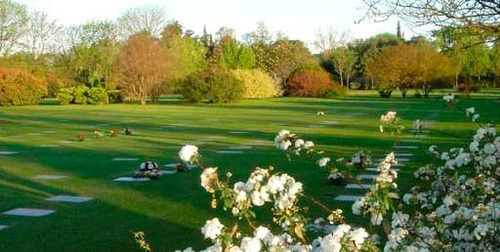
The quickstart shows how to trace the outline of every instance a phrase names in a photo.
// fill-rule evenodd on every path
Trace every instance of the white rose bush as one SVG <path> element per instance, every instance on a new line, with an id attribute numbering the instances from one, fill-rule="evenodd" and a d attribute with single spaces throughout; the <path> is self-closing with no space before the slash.
<path id="1" fill-rule="evenodd" d="M 207 221 L 200 231 L 205 239 L 212 243 L 202 252 L 238 252 L 283 251 L 291 252 L 404 251 L 428 252 L 433 251 L 500 251 L 500 137 L 493 125 L 482 125 L 476 122 L 479 117 L 474 109 L 465 109 L 465 115 L 480 126 L 467 146 L 441 151 L 435 144 L 429 147 L 430 164 L 424 165 L 414 172 L 415 186 L 407 192 L 401 193 L 396 182 L 398 175 L 392 166 L 396 164 L 395 153 L 391 151 L 378 165 L 378 173 L 374 187 L 353 203 L 351 210 L 354 216 L 366 216 L 365 225 L 355 227 L 349 224 L 341 209 L 334 209 L 304 194 L 304 185 L 285 173 L 276 172 L 273 167 L 255 169 L 245 181 L 231 182 L 232 174 L 218 175 L 218 168 L 204 168 L 201 174 L 201 186 L 212 196 L 211 207 L 223 209 L 232 220 L 224 224 L 217 216 Z M 286 153 L 289 160 L 296 156 L 309 158 L 321 169 L 330 169 L 333 174 L 358 183 L 352 174 L 355 161 L 329 157 L 325 152 L 316 150 L 313 142 L 304 140 L 286 130 L 282 130 L 275 137 L 276 147 Z M 397 133 L 404 129 L 395 111 L 391 111 L 381 117 L 380 129 Z M 198 161 L 198 147 L 184 147 L 179 156 L 186 162 Z M 308 211 L 308 205 L 314 204 L 324 211 L 323 216 L 313 216 Z M 443 98 L 446 103 L 458 108 L 457 99 L 453 94 Z M 273 215 L 257 216 L 257 208 L 270 211 Z M 140 246 L 149 249 L 148 243 L 138 239 Z M 192 247 L 178 252 L 195 252 Z"/>

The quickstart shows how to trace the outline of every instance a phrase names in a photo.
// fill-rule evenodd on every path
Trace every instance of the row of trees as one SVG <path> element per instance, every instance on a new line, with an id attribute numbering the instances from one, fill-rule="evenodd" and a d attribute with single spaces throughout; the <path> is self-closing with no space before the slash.
<path id="1" fill-rule="evenodd" d="M 464 37 L 458 36 L 464 34 L 457 28 L 443 28 L 434 32 L 432 40 L 422 37 L 415 37 L 407 41 L 403 39 L 399 26 L 395 35 L 387 33 L 378 35 L 367 39 L 349 40 L 346 34 L 337 34 L 331 31 L 325 34 L 319 33 L 315 45 L 320 51 L 319 57 L 322 66 L 339 79 L 344 86 L 370 88 L 389 89 L 400 88 L 404 94 L 408 88 L 421 87 L 424 94 L 428 93 L 430 87 L 438 85 L 445 87 L 452 86 L 458 90 L 460 83 L 474 84 L 480 86 L 498 86 L 500 82 L 500 43 L 496 42 L 488 44 L 481 43 L 481 38 L 471 35 Z"/>
<path id="2" fill-rule="evenodd" d="M 49 96 L 55 97 L 61 88 L 84 85 L 90 88 L 98 87 L 108 90 L 121 89 L 127 96 L 146 104 L 147 99 L 157 100 L 161 94 L 180 92 L 188 76 L 213 68 L 219 68 L 227 71 L 257 69 L 266 73 L 279 85 L 280 93 L 289 94 L 290 79 L 299 71 L 326 71 L 343 86 L 350 88 L 368 88 L 391 89 L 398 88 L 404 93 L 410 88 L 421 88 L 424 95 L 436 84 L 457 86 L 463 79 L 490 80 L 499 78 L 500 52 L 498 43 L 488 44 L 477 43 L 483 36 L 460 37 L 461 29 L 448 28 L 437 31 L 432 42 L 420 37 L 404 41 L 399 24 L 396 35 L 382 34 L 363 40 L 350 40 L 346 34 L 337 34 L 332 31 L 325 34 L 319 33 L 315 45 L 320 53 L 314 56 L 303 41 L 289 39 L 282 33 L 273 34 L 261 22 L 256 30 L 244 35 L 242 40 L 237 40 L 233 29 L 222 27 L 214 34 L 205 32 L 197 37 L 191 30 L 185 30 L 177 21 L 168 21 L 163 9 L 155 7 L 134 8 L 126 12 L 115 21 L 97 21 L 70 27 L 63 27 L 40 11 L 29 12 L 25 6 L 9 0 L 0 0 L 0 10 L 3 14 L 0 20 L 0 67 L 24 71 L 46 84 Z"/>

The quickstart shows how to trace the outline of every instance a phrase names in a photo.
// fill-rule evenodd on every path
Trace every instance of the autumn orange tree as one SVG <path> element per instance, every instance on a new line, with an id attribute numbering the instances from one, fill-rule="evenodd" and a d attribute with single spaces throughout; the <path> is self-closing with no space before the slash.
<path id="1" fill-rule="evenodd" d="M 428 95 L 433 85 L 436 81 L 449 75 L 451 70 L 450 61 L 448 57 L 439 53 L 431 46 L 427 44 L 401 44 L 401 45 L 386 47 L 374 58 L 366 62 L 368 68 L 371 76 L 378 76 L 376 82 L 379 89 L 399 89 L 404 98 L 408 90 L 412 88 L 421 89 L 424 95 Z"/>
<path id="2" fill-rule="evenodd" d="M 128 95 L 134 98 L 138 98 L 142 105 L 146 104 L 147 99 L 150 98 L 154 101 L 158 99 L 164 88 L 168 80 L 174 76 L 175 72 L 175 61 L 170 52 L 162 46 L 158 40 L 148 35 L 140 34 L 129 37 L 119 55 L 117 62 L 118 80 L 119 86 L 123 88 Z"/>

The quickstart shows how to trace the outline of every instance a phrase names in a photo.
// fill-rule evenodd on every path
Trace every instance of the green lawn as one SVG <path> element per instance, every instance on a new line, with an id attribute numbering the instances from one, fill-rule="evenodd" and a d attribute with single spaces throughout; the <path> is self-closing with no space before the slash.
<path id="1" fill-rule="evenodd" d="M 304 183 L 306 193 L 335 208 L 344 208 L 349 218 L 351 203 L 335 203 L 331 195 L 353 193 L 345 189 L 328 185 L 325 180 L 327 174 L 312 163 L 300 160 L 289 164 L 283 153 L 274 148 L 272 141 L 278 130 L 287 129 L 313 141 L 333 157 L 348 156 L 359 150 L 372 151 L 373 156 L 378 158 L 392 148 L 393 136 L 377 132 L 380 115 L 389 110 L 396 110 L 409 128 L 415 119 L 435 120 L 428 137 L 424 138 L 411 163 L 400 172 L 399 184 L 403 190 L 413 185 L 412 172 L 418 165 L 426 160 L 425 151 L 431 143 L 449 147 L 466 143 L 476 127 L 467 121 L 461 112 L 445 108 L 439 99 L 381 99 L 360 94 L 337 100 L 309 99 L 276 99 L 256 101 L 246 101 L 230 105 L 194 105 L 171 101 L 158 105 L 57 106 L 49 105 L 0 108 L 0 151 L 19 151 L 16 155 L 0 156 L 0 212 L 21 206 L 56 209 L 56 214 L 38 218 L 20 217 L 0 215 L 0 225 L 10 225 L 8 229 L 0 230 L 0 251 L 32 252 L 39 251 L 139 251 L 133 239 L 132 231 L 145 231 L 156 251 L 171 251 L 189 246 L 199 249 L 206 245 L 199 231 L 206 219 L 218 216 L 228 220 L 220 211 L 209 208 L 210 197 L 199 185 L 199 170 L 165 176 L 159 181 L 143 183 L 124 183 L 111 181 L 116 177 L 132 173 L 141 162 L 116 162 L 111 159 L 118 157 L 135 157 L 155 160 L 163 164 L 178 162 L 177 153 L 181 145 L 190 143 L 200 146 L 203 165 L 220 167 L 220 174 L 231 171 L 236 179 L 245 179 L 254 167 L 271 165 L 281 172 L 287 172 Z M 493 96 L 478 96 L 461 101 L 464 106 L 475 106 L 482 120 L 500 118 L 499 99 Z M 135 134 L 131 136 L 123 135 L 96 140 L 92 139 L 94 128 L 109 129 L 131 127 Z M 96 199 L 90 202 L 79 204 L 49 202 L 44 198 L 63 194 L 90 196 Z M 245 150 L 243 154 L 220 154 L 215 151 L 238 145 L 254 145 L 253 150 Z M 32 177 L 44 174 L 68 175 L 64 180 L 37 180 Z M 76 142 L 76 134 L 87 133 L 87 141 Z M 248 134 L 232 134 L 231 131 L 244 131 Z M 356 224 L 367 220 L 351 218 Z M 324 111 L 326 116 L 317 116 L 316 111 Z M 58 147 L 40 147 L 43 145 L 58 145 Z M 412 136 L 407 132 L 402 138 Z"/>

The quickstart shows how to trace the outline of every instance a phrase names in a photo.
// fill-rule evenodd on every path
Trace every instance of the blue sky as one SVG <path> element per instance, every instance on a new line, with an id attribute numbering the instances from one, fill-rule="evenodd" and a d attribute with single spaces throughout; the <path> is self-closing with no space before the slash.
<path id="1" fill-rule="evenodd" d="M 92 20 L 113 20 L 129 8 L 144 5 L 157 5 L 165 8 L 168 18 L 178 20 L 185 28 L 193 30 L 197 33 L 201 33 L 205 24 L 209 32 L 215 32 L 220 26 L 226 26 L 235 29 L 238 36 L 255 29 L 259 21 L 264 22 L 272 32 L 282 31 L 293 39 L 300 39 L 311 44 L 315 38 L 315 34 L 318 29 L 325 31 L 330 28 L 340 32 L 349 31 L 352 38 L 365 38 L 383 32 L 395 32 L 397 20 L 393 19 L 382 23 L 376 23 L 369 20 L 365 21 L 360 24 L 354 24 L 363 14 L 361 0 L 264 0 L 128 0 L 16 0 L 21 3 L 26 4 L 28 8 L 42 10 L 63 24 L 79 24 Z M 407 37 L 416 34 L 403 26 L 403 31 Z"/>

